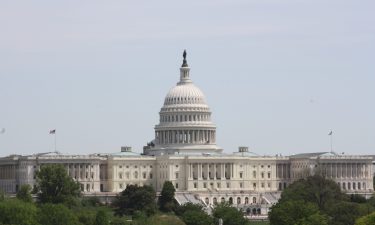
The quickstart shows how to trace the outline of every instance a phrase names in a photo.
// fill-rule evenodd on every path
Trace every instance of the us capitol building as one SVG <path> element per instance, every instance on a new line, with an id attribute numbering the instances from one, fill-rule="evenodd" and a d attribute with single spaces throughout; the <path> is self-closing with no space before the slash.
<path id="1" fill-rule="evenodd" d="M 176 191 L 176 200 L 181 204 L 188 202 L 199 203 L 209 207 L 218 202 L 228 201 L 252 214 L 267 214 L 269 207 L 279 199 L 281 191 L 294 181 L 318 172 L 338 183 L 343 191 L 350 193 L 373 194 L 373 158 L 365 156 L 336 154 L 332 152 L 324 152 L 300 154 L 289 156 L 261 156 L 249 151 L 247 147 L 239 147 L 238 151 L 231 154 L 224 154 L 222 149 L 216 145 L 216 127 L 211 118 L 211 112 L 203 93 L 192 81 L 190 77 L 190 69 L 186 60 L 186 52 L 184 52 L 183 64 L 180 69 L 180 80 L 167 94 L 160 112 L 160 121 L 155 127 L 155 138 L 144 147 L 142 155 L 131 151 L 131 147 L 122 147 L 120 152 L 112 154 L 66 155 L 58 153 L 40 153 L 32 155 L 11 155 L 0 159 L 0 188 L 8 193 L 15 193 L 21 185 L 28 184 L 33 187 L 36 182 L 36 171 L 45 164 L 60 164 L 64 165 L 69 175 L 81 184 L 81 188 L 85 195 L 108 196 L 114 196 L 125 189 L 129 184 L 150 185 L 159 193 L 165 181 L 170 181 L 174 184 Z"/>

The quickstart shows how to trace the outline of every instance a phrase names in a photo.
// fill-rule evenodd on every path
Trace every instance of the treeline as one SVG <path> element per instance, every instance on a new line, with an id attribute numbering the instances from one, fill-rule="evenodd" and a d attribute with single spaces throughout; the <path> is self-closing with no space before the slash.
<path id="1" fill-rule="evenodd" d="M 342 193 L 339 186 L 333 181 L 317 175 L 297 181 L 292 184 L 282 192 L 280 201 L 271 208 L 269 215 L 270 224 L 273 225 L 356 225 L 375 225 L 375 198 L 373 197 L 367 200 L 361 195 L 349 195 Z"/>
<path id="2" fill-rule="evenodd" d="M 155 190 L 150 186 L 143 186 L 129 185 L 124 191 L 119 194 L 114 202 L 110 205 L 104 205 L 95 197 L 81 197 L 80 184 L 72 179 L 67 173 L 65 169 L 62 165 L 44 165 L 36 175 L 37 181 L 37 185 L 33 191 L 29 185 L 22 185 L 19 190 L 15 198 L 9 198 L 4 193 L 0 193 L 0 225 L 150 225 L 213 225 L 219 224 L 219 218 L 222 219 L 225 225 L 247 225 L 251 223 L 243 217 L 243 213 L 238 210 L 227 203 L 217 205 L 212 211 L 212 215 L 208 215 L 201 205 L 190 204 L 190 203 L 180 206 L 176 202 L 174 198 L 175 192 L 174 185 L 170 182 L 165 182 L 160 197 L 157 199 Z M 31 194 L 37 194 L 37 200 L 33 201 Z"/>

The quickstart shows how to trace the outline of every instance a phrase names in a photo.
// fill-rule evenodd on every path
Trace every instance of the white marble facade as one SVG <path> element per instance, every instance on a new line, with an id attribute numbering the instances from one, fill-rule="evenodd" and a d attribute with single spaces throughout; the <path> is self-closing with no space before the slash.
<path id="1" fill-rule="evenodd" d="M 185 58 L 180 70 L 180 81 L 168 93 L 159 114 L 160 118 L 159 123 L 155 127 L 155 138 L 144 147 L 143 155 L 132 152 L 130 148 L 123 148 L 120 152 L 112 154 L 66 155 L 52 153 L 24 156 L 16 155 L 0 158 L 0 188 L 8 193 L 15 193 L 22 184 L 35 185 L 35 173 L 43 164 L 63 164 L 71 177 L 81 183 L 81 188 L 84 193 L 116 193 L 125 189 L 127 185 L 133 184 L 142 185 L 152 185 L 159 193 L 165 181 L 172 181 L 178 193 L 176 198 L 180 203 L 197 200 L 209 205 L 222 201 L 230 201 L 247 210 L 256 211 L 263 214 L 268 207 L 245 208 L 249 205 L 268 205 L 276 202 L 282 190 L 292 182 L 318 172 L 338 183 L 342 190 L 351 193 L 372 193 L 373 158 L 369 156 L 358 156 L 340 155 L 332 153 L 310 153 L 291 156 L 260 156 L 251 152 L 245 147 L 240 147 L 238 151 L 231 154 L 223 154 L 221 148 L 216 145 L 216 126 L 211 120 L 211 113 L 203 93 L 199 88 L 195 86 L 190 78 L 190 71 Z"/>

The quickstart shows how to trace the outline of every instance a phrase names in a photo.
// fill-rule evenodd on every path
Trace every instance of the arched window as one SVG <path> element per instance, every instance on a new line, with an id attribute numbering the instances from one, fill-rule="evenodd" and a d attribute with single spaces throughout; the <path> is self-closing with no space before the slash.
<path id="1" fill-rule="evenodd" d="M 358 182 L 358 187 L 357 185 L 359 191 L 360 189 L 361 191 L 361 184 L 362 183 Z"/>
<path id="2" fill-rule="evenodd" d="M 345 191 L 346 189 L 346 184 L 347 183 L 343 182 L 342 186 Z"/>
<path id="3" fill-rule="evenodd" d="M 247 197 L 245 197 L 245 204 L 249 204 L 249 198 Z"/>
<path id="4" fill-rule="evenodd" d="M 229 199 L 229 204 L 233 204 L 233 198 L 231 196 Z"/>
<path id="5" fill-rule="evenodd" d="M 241 198 L 239 197 L 237 197 L 237 204 L 241 204 Z"/>
<path id="6" fill-rule="evenodd" d="M 213 199 L 213 204 L 217 205 L 215 204 L 217 204 L 217 198 L 215 196 Z"/>
<path id="7" fill-rule="evenodd" d="M 256 197 L 253 197 L 252 202 L 254 204 L 256 204 L 257 200 L 256 201 Z"/>
<path id="8" fill-rule="evenodd" d="M 209 202 L 209 198 L 207 196 L 205 199 L 205 202 L 208 206 Z"/>
<path id="9" fill-rule="evenodd" d="M 138 179 L 138 172 L 136 170 L 134 173 L 134 178 L 137 179 Z"/>
<path id="10" fill-rule="evenodd" d="M 225 202 L 225 198 L 223 196 L 221 199 L 221 203 L 224 203 Z"/>

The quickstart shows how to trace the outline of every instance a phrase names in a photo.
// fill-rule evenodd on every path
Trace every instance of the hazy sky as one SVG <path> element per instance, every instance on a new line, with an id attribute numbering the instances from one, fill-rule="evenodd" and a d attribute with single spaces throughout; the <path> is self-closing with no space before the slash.
<path id="1" fill-rule="evenodd" d="M 250 150 L 262 154 L 287 154 L 317 151 L 329 151 L 330 143 L 328 133 L 332 128 L 334 151 L 350 154 L 375 154 L 375 0 L 352 1 L 334 0 L 270 0 L 124 1 L 78 1 L 74 0 L 54 1 L 35 1 L 0 0 L 0 128 L 6 128 L 5 133 L 0 134 L 0 156 L 12 154 L 28 154 L 54 150 L 54 140 L 49 130 L 56 129 L 58 151 L 65 153 L 75 153 L 118 152 L 121 146 L 132 146 L 135 151 L 141 152 L 142 146 L 154 137 L 153 126 L 158 123 L 158 114 L 166 94 L 178 81 L 183 49 L 187 49 L 192 80 L 205 94 L 216 124 L 218 144 L 228 153 L 237 150 L 238 146 L 249 146 Z"/>

